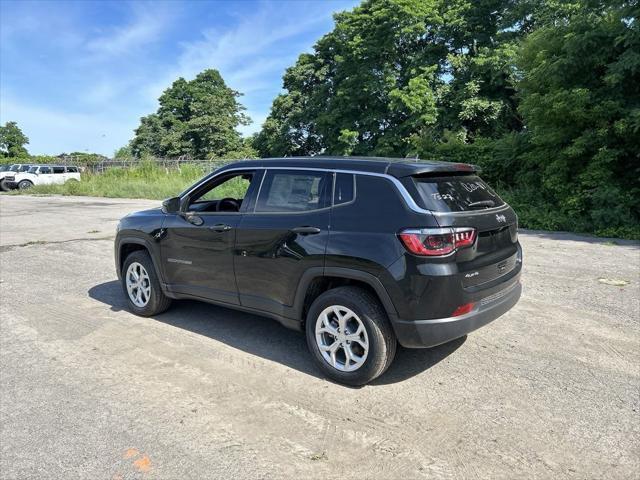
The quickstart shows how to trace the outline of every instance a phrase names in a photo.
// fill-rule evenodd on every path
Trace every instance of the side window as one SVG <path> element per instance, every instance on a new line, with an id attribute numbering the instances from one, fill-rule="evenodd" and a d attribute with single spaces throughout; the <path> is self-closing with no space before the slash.
<path id="1" fill-rule="evenodd" d="M 252 182 L 256 177 L 255 172 L 251 171 L 239 173 L 236 173 L 216 179 L 199 187 L 191 196 L 188 208 L 189 211 L 207 212 L 239 212 Z"/>
<path id="2" fill-rule="evenodd" d="M 261 212 L 288 213 L 308 211 L 328 207 L 330 203 L 330 195 L 332 179 L 328 173 L 322 172 L 288 171 L 272 170 L 266 172 L 256 205 L 255 212 Z"/>
<path id="3" fill-rule="evenodd" d="M 77 173 L 78 171 L 77 167 L 68 167 L 66 168 L 67 172 L 72 173 Z"/>
<path id="4" fill-rule="evenodd" d="M 61 174 L 65 172 L 65 168 L 63 167 L 52 167 L 53 170 L 53 174 Z"/>
<path id="5" fill-rule="evenodd" d="M 350 202 L 355 198 L 355 176 L 352 174 L 338 173 L 336 177 L 333 204 L 338 205 Z"/>
<path id="6" fill-rule="evenodd" d="M 208 201 L 219 200 L 225 198 L 233 198 L 241 201 L 245 196 L 251 182 L 252 175 L 235 175 L 219 183 L 215 184 L 209 189 L 204 192 L 196 199 L 193 201 Z"/>
<path id="7" fill-rule="evenodd" d="M 51 172 L 51 168 L 49 167 L 40 167 L 39 172 L 41 174 L 50 174 Z"/>

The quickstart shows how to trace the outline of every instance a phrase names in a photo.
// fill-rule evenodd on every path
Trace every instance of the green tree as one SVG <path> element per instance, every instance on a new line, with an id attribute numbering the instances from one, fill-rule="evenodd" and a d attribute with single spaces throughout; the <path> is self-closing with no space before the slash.
<path id="1" fill-rule="evenodd" d="M 428 42 L 431 34 L 427 29 L 425 20 L 430 18 L 437 23 L 437 11 L 432 1 L 367 1 L 352 11 L 336 14 L 336 27 L 315 45 L 313 54 L 302 54 L 295 65 L 287 70 L 283 79 L 285 93 L 276 98 L 270 115 L 257 139 L 256 146 L 262 155 L 334 153 L 371 154 L 389 154 L 407 147 L 401 136 L 411 127 L 407 122 L 419 122 L 430 116 L 431 105 L 417 98 L 413 89 L 432 90 L 431 77 L 426 78 L 422 66 L 434 64 L 430 56 L 432 48 L 420 49 L 419 44 Z M 409 85 L 412 70 L 421 82 Z"/>
<path id="2" fill-rule="evenodd" d="M 29 139 L 24 134 L 18 126 L 16 122 L 7 122 L 5 125 L 0 127 L 0 155 L 3 157 L 28 157 L 28 152 L 25 146 L 29 143 Z"/>
<path id="3" fill-rule="evenodd" d="M 367 0 L 351 11 L 337 14 L 335 28 L 316 43 L 313 54 L 302 54 L 294 66 L 288 69 L 283 78 L 285 93 L 276 98 L 269 116 L 256 140 L 256 148 L 264 155 L 343 153 L 405 156 L 430 152 L 440 141 L 445 131 L 453 132 L 466 143 L 481 137 L 497 138 L 505 133 L 523 128 L 517 106 L 515 65 L 516 43 L 534 5 L 517 1 L 518 9 L 513 8 L 514 2 L 505 0 Z"/>
<path id="4" fill-rule="evenodd" d="M 134 157 L 130 144 L 128 144 L 115 150 L 114 155 L 113 154 L 114 159 L 123 160 L 125 160 L 130 159 Z"/>
<path id="5" fill-rule="evenodd" d="M 580 0 L 558 12 L 553 21 L 532 32 L 523 42 L 518 64 L 522 72 L 522 79 L 518 86 L 522 101 L 520 109 L 530 134 L 531 148 L 523 157 L 522 174 L 530 185 L 538 186 L 538 195 L 547 198 L 555 210 L 552 226 L 565 229 L 612 234 L 638 233 L 640 220 L 640 31 L 635 2 L 615 1 Z"/>
<path id="6" fill-rule="evenodd" d="M 161 157 L 180 157 L 184 156 L 196 159 L 213 158 L 223 158 L 231 152 L 242 151 L 245 146 L 242 138 L 236 128 L 250 123 L 250 119 L 243 113 L 245 109 L 236 99 L 241 95 L 227 86 L 217 70 L 210 69 L 202 72 L 191 82 L 179 77 L 160 97 L 158 111 L 143 118 L 129 146 L 135 156 L 151 155 Z"/>

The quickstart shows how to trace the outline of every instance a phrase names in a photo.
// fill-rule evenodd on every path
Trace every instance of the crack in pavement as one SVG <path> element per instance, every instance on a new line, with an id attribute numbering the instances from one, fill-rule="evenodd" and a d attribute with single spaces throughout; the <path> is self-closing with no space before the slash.
<path id="1" fill-rule="evenodd" d="M 64 240 L 54 241 L 47 241 L 41 240 L 31 241 L 20 244 L 14 244 L 4 245 L 0 246 L 0 253 L 4 253 L 13 250 L 17 248 L 33 246 L 46 245 L 68 243 L 72 242 L 85 241 L 113 240 L 116 236 L 108 236 L 106 237 L 84 238 L 77 238 Z"/>

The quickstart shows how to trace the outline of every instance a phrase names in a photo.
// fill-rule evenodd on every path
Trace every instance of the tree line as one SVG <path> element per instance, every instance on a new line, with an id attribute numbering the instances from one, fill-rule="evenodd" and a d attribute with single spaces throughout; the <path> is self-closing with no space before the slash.
<path id="1" fill-rule="evenodd" d="M 217 70 L 207 69 L 190 82 L 180 77 L 160 96 L 158 111 L 142 118 L 131 142 L 116 153 L 121 157 L 241 158 L 304 155 L 363 155 L 424 158 L 478 164 L 484 176 L 518 212 L 521 226 L 537 229 L 588 232 L 607 236 L 640 237 L 640 32 L 637 0 L 366 0 L 352 10 L 336 14 L 334 29 L 317 41 L 311 53 L 303 53 L 283 74 L 283 92 L 274 99 L 270 113 L 258 134 L 244 139 L 236 129 L 250 122 L 239 99 L 241 94 L 229 88 Z"/>

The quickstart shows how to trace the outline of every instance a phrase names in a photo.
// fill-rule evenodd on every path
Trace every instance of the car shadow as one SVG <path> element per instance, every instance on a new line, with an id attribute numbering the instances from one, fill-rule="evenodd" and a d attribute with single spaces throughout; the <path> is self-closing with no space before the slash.
<path id="1" fill-rule="evenodd" d="M 288 367 L 319 378 L 325 378 L 313 363 L 308 351 L 304 334 L 286 328 L 272 319 L 196 301 L 186 300 L 174 301 L 170 310 L 152 318 L 165 324 L 182 329 L 222 342 L 229 346 L 260 357 L 283 364 Z M 444 359 L 460 347 L 465 342 L 466 336 L 446 344 L 429 349 L 407 349 L 399 347 L 394 361 L 388 371 L 370 384 L 374 386 L 396 383 L 415 376 L 429 369 Z M 109 306 L 112 311 L 129 310 L 119 282 L 114 280 L 93 286 L 88 292 L 89 297 Z"/>

